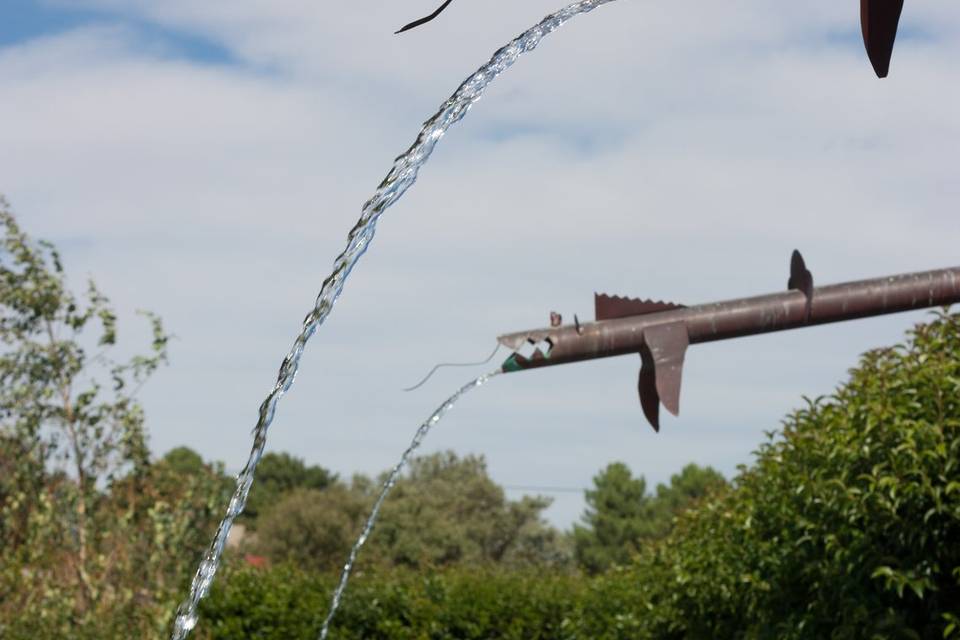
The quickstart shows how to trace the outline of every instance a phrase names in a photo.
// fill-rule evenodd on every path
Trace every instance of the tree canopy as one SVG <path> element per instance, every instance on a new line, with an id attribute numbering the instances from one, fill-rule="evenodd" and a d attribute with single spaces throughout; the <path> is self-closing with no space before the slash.
<path id="1" fill-rule="evenodd" d="M 634 477 L 626 463 L 616 462 L 610 464 L 593 479 L 595 488 L 586 492 L 587 507 L 582 518 L 582 524 L 574 526 L 573 534 L 577 561 L 582 568 L 593 573 L 602 572 L 615 565 L 625 565 L 647 542 L 665 537 L 672 528 L 675 516 L 711 492 L 722 489 L 727 485 L 723 476 L 711 468 L 689 464 L 678 474 L 672 476 L 669 485 L 659 484 L 654 495 L 648 495 L 644 477 Z"/>
<path id="2" fill-rule="evenodd" d="M 101 637 L 157 634 L 173 612 L 175 591 L 210 531 L 212 515 L 224 497 L 213 469 L 189 478 L 171 478 L 174 468 L 150 463 L 143 410 L 136 398 L 138 389 L 166 361 L 168 337 L 158 316 L 144 312 L 154 334 L 147 353 L 118 362 L 112 358 L 118 344 L 118 317 L 106 298 L 91 280 L 82 296 L 71 291 L 59 253 L 50 243 L 31 239 L 20 227 L 5 201 L 0 197 L 0 417 L 0 599 L 0 637 Z"/>
<path id="3" fill-rule="evenodd" d="M 365 566 L 439 567 L 460 564 L 506 563 L 511 564 L 565 562 L 567 556 L 560 534 L 542 520 L 542 512 L 550 504 L 548 499 L 528 497 L 513 501 L 507 499 L 502 488 L 489 477 L 484 459 L 475 455 L 461 458 L 449 451 L 413 459 L 406 474 L 401 477 L 383 508 L 379 522 L 362 555 L 361 563 Z M 350 488 L 339 483 L 323 490 L 305 489 L 289 493 L 261 515 L 253 549 L 275 561 L 291 560 L 302 566 L 326 569 L 340 566 L 369 512 L 380 485 L 362 476 L 355 478 Z"/>
<path id="4" fill-rule="evenodd" d="M 309 466 L 301 459 L 284 452 L 269 452 L 263 456 L 257 468 L 256 480 L 250 492 L 244 514 L 244 521 L 256 525 L 256 520 L 263 511 L 276 504 L 284 495 L 296 489 L 321 490 L 329 486 L 336 481 L 337 476 L 325 468 L 318 466 Z"/>

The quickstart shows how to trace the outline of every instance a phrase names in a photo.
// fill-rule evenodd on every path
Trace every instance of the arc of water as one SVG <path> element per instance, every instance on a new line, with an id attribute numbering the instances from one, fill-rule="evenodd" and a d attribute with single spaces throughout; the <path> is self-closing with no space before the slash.
<path id="1" fill-rule="evenodd" d="M 313 308 L 304 319 L 301 331 L 280 367 L 276 383 L 260 406 L 258 419 L 253 431 L 253 443 L 249 457 L 242 471 L 238 474 L 235 492 L 210 546 L 205 553 L 191 583 L 189 596 L 179 605 L 171 640 L 183 640 L 196 627 L 198 603 L 207 595 L 213 582 L 228 535 L 234 520 L 244 509 L 256 468 L 265 448 L 268 429 L 273 420 L 278 402 L 293 384 L 304 348 L 311 337 L 326 319 L 340 295 L 346 280 L 374 237 L 376 224 L 381 214 L 401 197 L 416 181 L 419 169 L 427 162 L 435 146 L 451 126 L 463 118 L 475 102 L 480 99 L 487 86 L 514 63 L 521 55 L 536 48 L 540 41 L 572 18 L 615 0 L 579 0 L 549 15 L 496 52 L 488 62 L 468 77 L 434 115 L 425 122 L 415 142 L 406 152 L 396 158 L 390 171 L 364 206 L 360 218 L 348 235 L 347 247 L 335 260 L 333 271 L 324 281 Z"/>
<path id="2" fill-rule="evenodd" d="M 428 419 L 420 425 L 407 449 L 403 453 L 399 461 L 393 468 L 385 481 L 361 532 L 349 553 L 348 558 L 344 565 L 336 588 L 332 597 L 330 606 L 319 636 L 319 640 L 326 640 L 331 622 L 339 606 L 360 550 L 370 536 L 378 518 L 382 506 L 388 494 L 398 481 L 401 472 L 412 454 L 421 444 L 431 429 L 456 403 L 465 393 L 484 384 L 491 378 L 502 372 L 498 370 L 479 377 L 463 386 L 434 411 Z"/>

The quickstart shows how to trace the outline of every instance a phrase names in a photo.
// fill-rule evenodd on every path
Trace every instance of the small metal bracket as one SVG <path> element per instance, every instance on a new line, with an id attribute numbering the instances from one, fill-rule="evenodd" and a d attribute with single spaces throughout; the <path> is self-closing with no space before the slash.
<path id="1" fill-rule="evenodd" d="M 643 331 L 643 345 L 640 350 L 642 362 L 638 383 L 638 391 L 642 408 L 646 417 L 655 431 L 659 432 L 659 407 L 661 403 L 673 415 L 679 415 L 679 399 L 682 375 L 682 369 L 689 340 L 686 324 L 681 321 L 653 326 Z"/>
<path id="2" fill-rule="evenodd" d="M 805 321 L 809 321 L 811 316 L 814 287 L 813 277 L 811 272 L 806 268 L 804 259 L 798 250 L 794 250 L 791 257 L 790 276 L 788 280 L 788 290 L 797 290 L 803 293 L 806 298 L 806 312 Z"/>

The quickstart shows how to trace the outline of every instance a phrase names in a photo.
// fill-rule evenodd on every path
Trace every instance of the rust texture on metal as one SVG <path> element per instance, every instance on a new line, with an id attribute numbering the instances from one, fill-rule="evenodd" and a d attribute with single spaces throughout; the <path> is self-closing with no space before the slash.
<path id="1" fill-rule="evenodd" d="M 861 0 L 861 24 L 864 43 L 870 61 L 878 77 L 885 78 L 888 74 L 894 44 L 903 7 L 904 0 Z"/>
<path id="2" fill-rule="evenodd" d="M 658 408 L 661 403 L 674 415 L 678 412 L 683 359 L 688 345 L 952 304 L 960 302 L 960 267 L 906 274 L 818 287 L 813 287 L 813 278 L 799 253 L 793 252 L 788 291 L 721 302 L 649 312 L 636 315 L 500 335 L 498 341 L 513 351 L 501 367 L 508 372 L 634 353 L 640 353 L 642 365 L 638 387 L 644 412 L 656 429 L 659 425 Z M 528 356 L 520 355 L 519 350 L 533 348 Z"/>

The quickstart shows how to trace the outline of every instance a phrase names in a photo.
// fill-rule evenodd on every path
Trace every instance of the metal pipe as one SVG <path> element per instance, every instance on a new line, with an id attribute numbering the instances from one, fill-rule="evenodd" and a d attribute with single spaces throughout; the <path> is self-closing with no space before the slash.
<path id="1" fill-rule="evenodd" d="M 497 340 L 515 352 L 501 365 L 504 373 L 638 352 L 642 358 L 639 389 L 643 408 L 654 427 L 658 429 L 658 407 L 661 402 L 674 414 L 678 414 L 680 381 L 684 355 L 688 345 L 951 304 L 960 301 L 960 267 L 956 267 L 817 287 L 798 252 L 793 253 L 788 291 L 760 296 L 686 307 L 663 303 L 596 296 L 597 322 L 552 327 L 502 335 Z M 528 356 L 519 352 L 525 347 L 533 350 Z"/>

